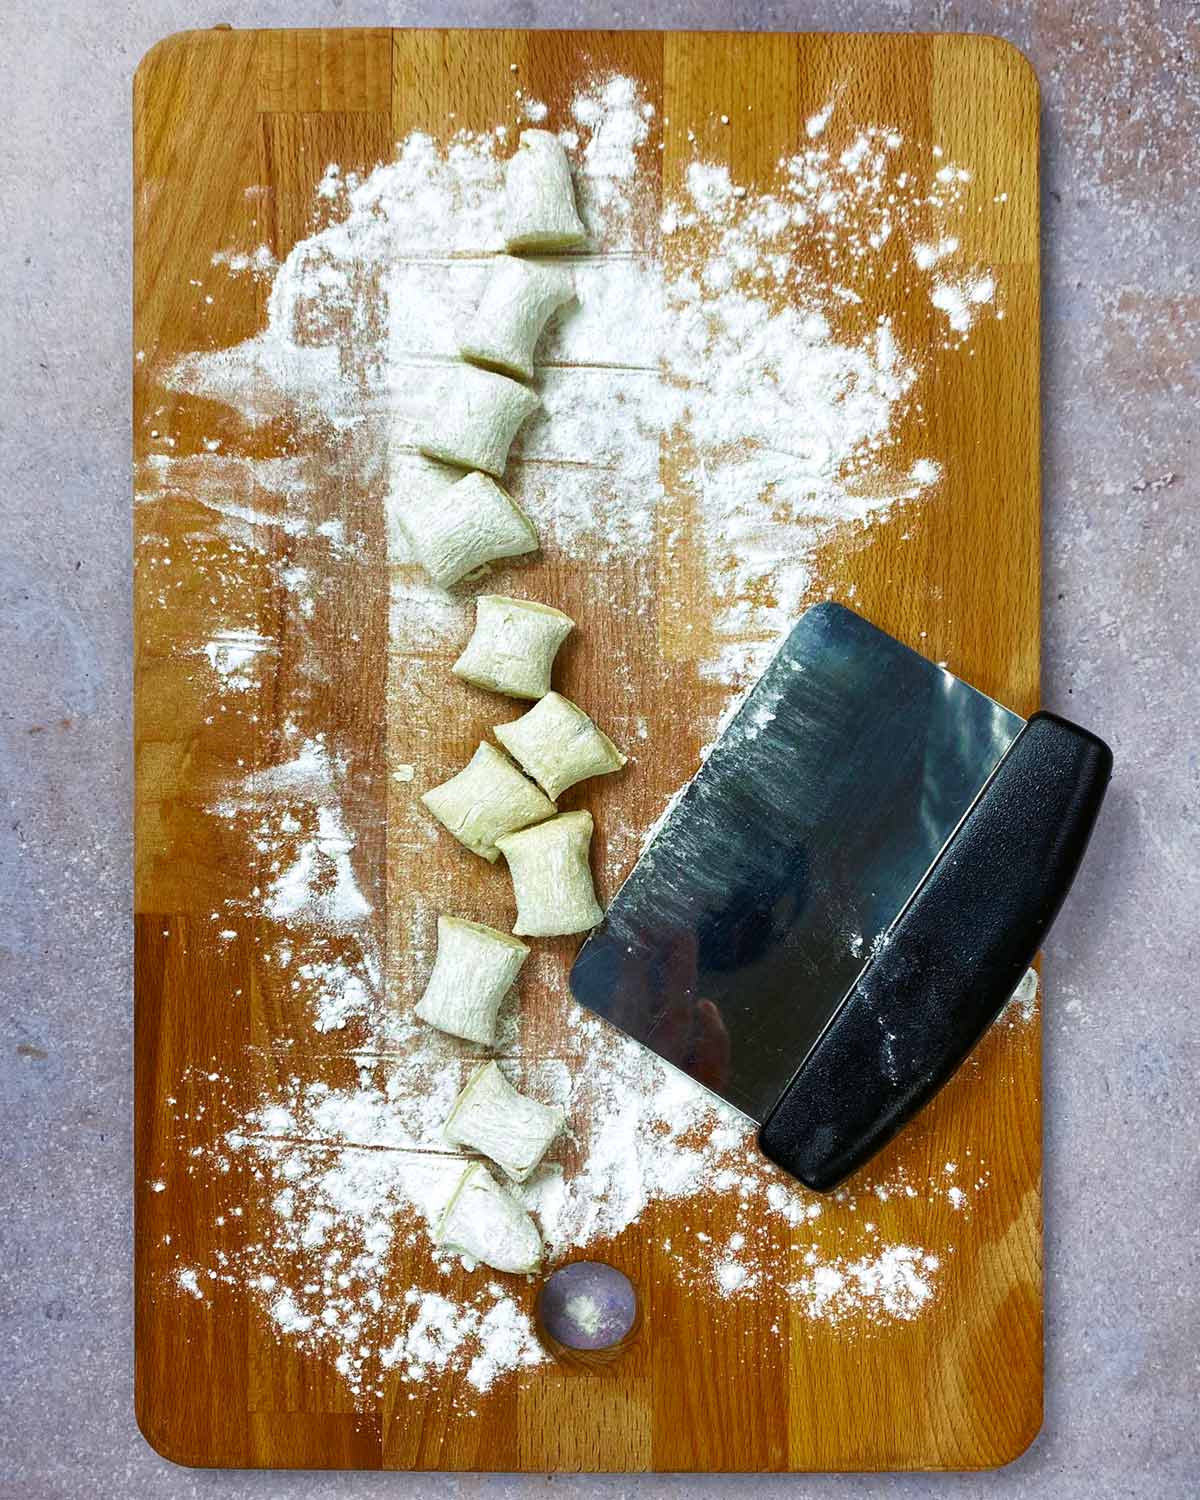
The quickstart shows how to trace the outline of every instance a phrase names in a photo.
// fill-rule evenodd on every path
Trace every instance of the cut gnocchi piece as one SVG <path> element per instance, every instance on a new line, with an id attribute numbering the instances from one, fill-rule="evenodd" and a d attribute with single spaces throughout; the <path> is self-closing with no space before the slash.
<path id="1" fill-rule="evenodd" d="M 542 1261 L 543 1247 L 540 1232 L 526 1209 L 510 1191 L 498 1184 L 483 1163 L 473 1161 L 464 1171 L 433 1232 L 435 1243 L 501 1272 L 528 1273 L 538 1269 Z"/>
<path id="2" fill-rule="evenodd" d="M 447 487 L 428 487 L 397 507 L 397 518 L 416 559 L 436 585 L 447 589 L 488 563 L 535 552 L 540 544 L 533 524 L 511 497 L 487 475 L 474 471 Z"/>
<path id="3" fill-rule="evenodd" d="M 466 363 L 456 363 L 441 379 L 429 421 L 438 428 L 418 441 L 419 450 L 428 457 L 469 470 L 479 470 L 498 479 L 503 475 L 512 442 L 519 427 L 541 403 L 538 397 L 519 381 Z"/>
<path id="4" fill-rule="evenodd" d="M 522 1184 L 540 1163 L 548 1147 L 564 1126 L 565 1114 L 561 1109 L 543 1104 L 516 1091 L 493 1060 L 477 1068 L 457 1098 L 444 1127 L 445 1138 L 450 1143 L 483 1153 L 499 1166 L 511 1180 Z"/>
<path id="5" fill-rule="evenodd" d="M 417 1017 L 438 1029 L 459 1038 L 487 1046 L 495 1045 L 496 1019 L 502 1001 L 512 987 L 530 949 L 514 937 L 487 926 L 451 916 L 439 915 L 437 956 L 426 989 L 415 1010 Z"/>
<path id="6" fill-rule="evenodd" d="M 562 144 L 550 131 L 532 129 L 522 131 L 518 148 L 506 165 L 504 232 L 506 249 L 515 252 L 555 252 L 575 247 L 584 240 L 586 232 L 576 210 L 569 164 Z"/>
<path id="7" fill-rule="evenodd" d="M 590 813 L 577 810 L 518 832 L 498 837 L 496 843 L 508 863 L 517 903 L 517 919 L 512 929 L 515 935 L 547 937 L 575 934 L 589 930 L 601 921 L 603 914 L 596 899 L 588 856 L 594 823 Z"/>
<path id="8" fill-rule="evenodd" d="M 519 719 L 494 727 L 495 737 L 517 762 L 542 788 L 552 800 L 583 779 L 616 771 L 626 764 L 626 757 L 581 708 L 552 690 Z"/>
<path id="9" fill-rule="evenodd" d="M 562 267 L 541 265 L 503 255 L 498 261 L 459 352 L 464 360 L 519 380 L 532 380 L 534 372 L 533 357 L 535 346 L 552 314 L 574 298 L 574 284 L 570 273 Z"/>
<path id="10" fill-rule="evenodd" d="M 476 626 L 469 642 L 451 670 L 462 679 L 482 688 L 524 699 L 540 699 L 550 691 L 552 667 L 557 651 L 575 624 L 564 612 L 536 602 L 499 595 L 481 595 L 477 600 Z"/>
<path id="11" fill-rule="evenodd" d="M 421 800 L 434 817 L 469 849 L 494 863 L 498 857 L 497 838 L 555 816 L 556 807 L 507 757 L 486 742 L 481 742 L 468 764 L 452 778 L 424 793 Z"/>

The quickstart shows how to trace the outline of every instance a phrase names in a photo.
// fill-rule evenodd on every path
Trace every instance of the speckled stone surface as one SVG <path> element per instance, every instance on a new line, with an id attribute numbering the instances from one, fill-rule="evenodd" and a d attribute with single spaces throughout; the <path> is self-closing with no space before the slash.
<path id="1" fill-rule="evenodd" d="M 5 1122 L 0 1197 L 0 1496 L 113 1497 L 602 1496 L 916 1496 L 1193 1497 L 1200 1493 L 1198 1327 L 1197 915 L 1200 911 L 1200 706 L 1197 431 L 1200 390 L 1200 6 L 1142 0 L 743 3 L 731 0 L 615 6 L 576 0 L 368 4 L 328 0 L 203 5 L 194 0 L 6 0 L 0 20 L 0 200 L 0 898 L 0 1108 Z M 974 1476 L 623 1479 L 251 1474 L 177 1470 L 148 1449 L 133 1423 L 130 1267 L 130 508 L 128 406 L 131 75 L 142 52 L 164 33 L 226 20 L 245 26 L 382 24 L 980 30 L 1003 34 L 1030 55 L 1042 82 L 1044 115 L 1045 423 L 1045 701 L 1107 734 L 1118 772 L 1089 860 L 1049 945 L 1046 1031 L 1047 1421 L 1033 1449 L 1005 1472 Z"/>

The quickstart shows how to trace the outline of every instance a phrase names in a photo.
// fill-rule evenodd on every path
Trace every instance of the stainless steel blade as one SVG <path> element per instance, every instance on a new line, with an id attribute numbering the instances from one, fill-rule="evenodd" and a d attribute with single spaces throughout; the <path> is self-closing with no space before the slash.
<path id="1" fill-rule="evenodd" d="M 679 799 L 576 960 L 570 983 L 577 999 L 756 1120 L 763 1119 L 863 967 L 874 944 L 899 913 L 1023 726 L 1023 719 L 840 606 L 825 603 L 805 613 Z"/>

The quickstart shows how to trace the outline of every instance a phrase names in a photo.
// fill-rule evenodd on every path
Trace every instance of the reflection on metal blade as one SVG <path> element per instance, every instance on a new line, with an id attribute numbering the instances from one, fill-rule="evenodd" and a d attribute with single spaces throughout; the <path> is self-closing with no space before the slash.
<path id="1" fill-rule="evenodd" d="M 1024 724 L 1017 716 L 840 606 L 825 604 L 804 614 L 618 893 L 604 923 L 582 948 L 570 979 L 576 998 L 746 1113 L 761 1122 L 863 966 L 874 943 L 900 911 Z"/>

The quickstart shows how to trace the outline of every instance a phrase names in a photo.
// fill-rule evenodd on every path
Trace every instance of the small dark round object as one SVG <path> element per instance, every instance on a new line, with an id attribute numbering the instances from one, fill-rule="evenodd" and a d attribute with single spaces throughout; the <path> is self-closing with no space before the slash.
<path id="1" fill-rule="evenodd" d="M 602 1262 L 578 1261 L 562 1266 L 546 1280 L 539 1294 L 537 1312 L 539 1322 L 551 1341 L 569 1350 L 592 1353 L 615 1349 L 629 1339 L 638 1321 L 638 1299 L 633 1284 L 623 1272 Z"/>

